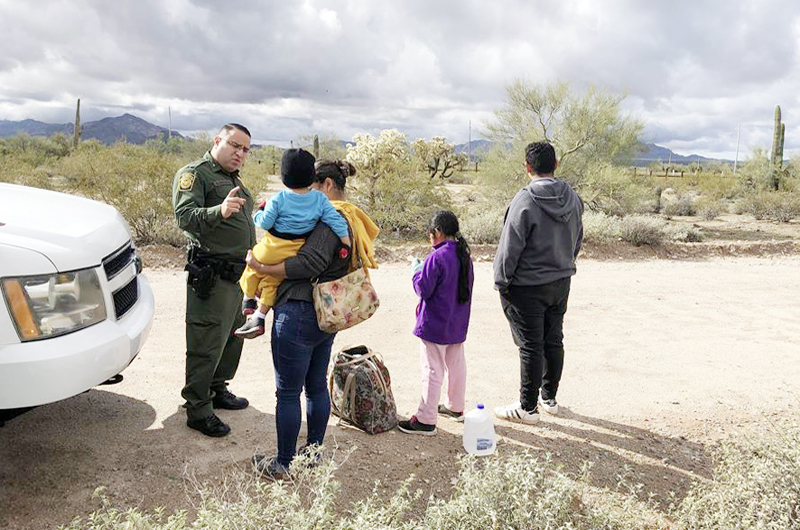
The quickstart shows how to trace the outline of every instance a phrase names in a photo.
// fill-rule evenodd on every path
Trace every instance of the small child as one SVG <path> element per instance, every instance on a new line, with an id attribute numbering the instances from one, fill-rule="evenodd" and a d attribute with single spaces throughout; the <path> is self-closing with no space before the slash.
<path id="1" fill-rule="evenodd" d="M 335 209 L 326 196 L 319 191 L 310 189 L 315 173 L 315 157 L 303 149 L 288 149 L 283 155 L 281 163 L 281 180 L 288 190 L 283 190 L 272 196 L 263 209 L 259 209 L 254 216 L 255 224 L 268 231 L 252 249 L 253 257 L 263 264 L 275 264 L 295 255 L 309 234 L 320 220 L 329 226 L 348 248 L 351 243 L 347 222 Z M 244 296 L 241 313 L 249 316 L 245 324 L 233 332 L 237 336 L 249 339 L 265 334 L 264 320 L 275 300 L 277 289 L 282 279 L 269 275 L 263 275 L 248 265 L 239 280 Z"/>
<path id="2" fill-rule="evenodd" d="M 428 230 L 428 236 L 433 249 L 423 262 L 415 262 L 412 266 L 414 290 L 421 299 L 417 309 L 417 318 L 413 333 L 422 340 L 421 350 L 422 398 L 417 413 L 408 420 L 398 421 L 398 427 L 402 432 L 411 434 L 432 435 L 436 433 L 437 412 L 462 422 L 465 404 L 466 366 L 463 344 L 466 338 L 469 322 L 474 274 L 468 243 L 460 234 L 458 220 L 452 212 L 442 210 L 434 216 Z M 445 374 L 448 380 L 447 405 L 438 405 Z"/>

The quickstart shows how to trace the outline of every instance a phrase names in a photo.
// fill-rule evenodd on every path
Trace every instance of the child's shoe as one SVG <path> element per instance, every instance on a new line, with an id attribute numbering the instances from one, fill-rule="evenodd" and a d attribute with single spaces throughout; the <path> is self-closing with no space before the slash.
<path id="1" fill-rule="evenodd" d="M 244 299 L 242 303 L 242 314 L 246 316 L 253 314 L 256 310 L 258 305 L 256 299 Z"/>
<path id="2" fill-rule="evenodd" d="M 445 405 L 441 404 L 438 407 L 438 414 L 448 417 L 458 422 L 464 422 L 464 416 L 463 412 L 456 412 L 447 408 Z"/>
<path id="3" fill-rule="evenodd" d="M 409 434 L 414 434 L 431 436 L 436 434 L 436 426 L 419 422 L 415 415 L 408 420 L 403 420 L 398 422 L 398 429 L 403 432 Z"/>
<path id="4" fill-rule="evenodd" d="M 247 319 L 244 325 L 234 331 L 234 335 L 246 339 L 252 339 L 262 335 L 265 333 L 265 322 L 264 318 L 255 318 L 251 317 Z"/>

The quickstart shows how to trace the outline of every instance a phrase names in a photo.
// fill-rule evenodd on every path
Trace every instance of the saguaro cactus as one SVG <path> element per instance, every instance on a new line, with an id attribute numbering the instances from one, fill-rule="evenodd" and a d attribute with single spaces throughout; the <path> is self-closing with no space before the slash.
<path id="1" fill-rule="evenodd" d="M 81 129 L 80 120 L 80 99 L 77 100 L 75 122 L 74 126 L 73 139 L 73 149 L 77 149 L 79 141 L 80 135 L 80 127 Z"/>
<path id="2" fill-rule="evenodd" d="M 779 190 L 782 172 L 783 153 L 785 134 L 785 125 L 781 121 L 781 113 L 780 106 L 776 104 L 775 112 L 772 151 L 771 150 L 772 186 L 774 190 Z"/>
<path id="3" fill-rule="evenodd" d="M 320 147 L 319 138 L 318 134 L 315 134 L 313 138 L 313 154 L 316 160 L 319 158 Z"/>

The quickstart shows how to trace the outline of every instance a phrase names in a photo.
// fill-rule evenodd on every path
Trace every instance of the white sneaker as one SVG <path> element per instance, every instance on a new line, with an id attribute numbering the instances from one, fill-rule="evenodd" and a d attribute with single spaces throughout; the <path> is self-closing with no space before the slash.
<path id="1" fill-rule="evenodd" d="M 533 424 L 539 421 L 539 415 L 538 411 L 529 412 L 522 409 L 520 403 L 518 402 L 502 407 L 497 407 L 494 409 L 494 413 L 497 418 L 518 423 Z"/>
<path id="2" fill-rule="evenodd" d="M 545 412 L 552 415 L 558 415 L 559 411 L 559 407 L 555 399 L 551 399 L 545 400 L 540 397 L 539 400 L 539 408 Z"/>

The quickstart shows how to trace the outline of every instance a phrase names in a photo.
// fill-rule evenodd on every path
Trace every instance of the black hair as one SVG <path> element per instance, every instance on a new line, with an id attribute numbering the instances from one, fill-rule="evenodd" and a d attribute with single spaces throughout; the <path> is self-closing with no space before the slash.
<path id="1" fill-rule="evenodd" d="M 533 173 L 541 175 L 545 175 L 554 173 L 556 166 L 556 155 L 553 146 L 548 142 L 541 141 L 539 142 L 533 142 L 527 145 L 526 150 L 526 162 L 530 167 Z"/>
<path id="2" fill-rule="evenodd" d="M 356 169 L 353 164 L 346 160 L 337 159 L 335 160 L 318 160 L 315 165 L 316 175 L 313 182 L 324 183 L 327 178 L 331 179 L 338 190 L 344 192 L 346 185 L 347 177 L 352 176 L 356 174 Z"/>
<path id="3" fill-rule="evenodd" d="M 250 131 L 244 126 L 240 124 L 236 123 L 227 123 L 221 127 L 219 133 L 226 131 L 230 132 L 235 129 L 245 133 L 248 137 L 252 137 Z"/>
<path id="4" fill-rule="evenodd" d="M 470 287 L 469 282 L 470 262 L 471 262 L 469 245 L 459 231 L 459 224 L 456 216 L 453 212 L 446 210 L 440 210 L 434 216 L 429 224 L 428 233 L 432 234 L 434 230 L 439 230 L 442 235 L 454 238 L 457 243 L 457 254 L 459 262 L 458 291 L 458 303 L 467 303 L 470 299 Z"/>

